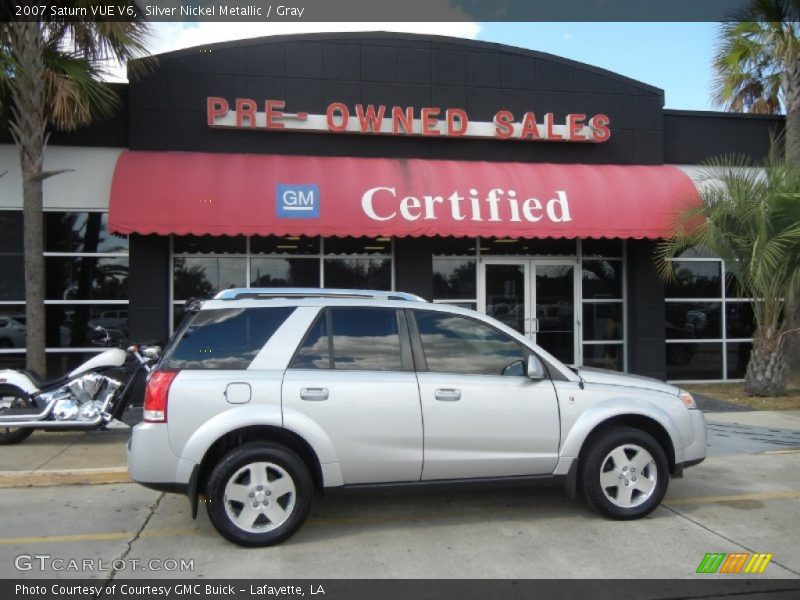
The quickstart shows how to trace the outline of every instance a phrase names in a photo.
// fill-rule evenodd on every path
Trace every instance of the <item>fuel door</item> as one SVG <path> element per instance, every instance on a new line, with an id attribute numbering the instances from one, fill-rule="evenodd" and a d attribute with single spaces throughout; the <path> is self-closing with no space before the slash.
<path id="1" fill-rule="evenodd" d="M 228 403 L 235 404 L 244 404 L 250 402 L 251 398 L 251 387 L 249 383 L 243 382 L 234 382 L 228 384 L 224 393 L 225 396 Z"/>

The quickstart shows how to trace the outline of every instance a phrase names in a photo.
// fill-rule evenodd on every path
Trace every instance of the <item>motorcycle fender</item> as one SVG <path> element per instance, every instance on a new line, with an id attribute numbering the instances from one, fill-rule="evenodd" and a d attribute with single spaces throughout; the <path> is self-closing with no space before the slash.
<path id="1" fill-rule="evenodd" d="M 71 378 L 92 370 L 103 367 L 118 367 L 124 365 L 127 355 L 125 351 L 119 348 L 112 348 L 95 356 L 79 366 L 67 375 Z"/>
<path id="2" fill-rule="evenodd" d="M 39 391 L 30 378 L 26 375 L 17 371 L 9 370 L 0 371 L 0 386 L 7 385 L 11 385 L 19 388 L 29 394 L 32 394 Z"/>
<path id="3" fill-rule="evenodd" d="M 241 406 L 235 409 L 226 411 L 204 423 L 189 439 L 179 454 L 187 466 L 199 464 L 212 444 L 225 435 L 238 429 L 260 425 L 270 425 L 283 428 L 296 434 L 307 442 L 315 453 L 321 465 L 325 487 L 342 485 L 338 455 L 331 440 L 319 425 L 306 416 L 296 411 L 287 411 L 283 414 L 279 405 L 256 404 Z M 190 474 L 186 472 L 186 477 L 181 481 L 187 481 Z"/>

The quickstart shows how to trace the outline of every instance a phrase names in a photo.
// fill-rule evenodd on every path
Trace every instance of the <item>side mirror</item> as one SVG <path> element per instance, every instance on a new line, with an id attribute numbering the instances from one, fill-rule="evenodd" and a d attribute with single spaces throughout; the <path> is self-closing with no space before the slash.
<path id="1" fill-rule="evenodd" d="M 548 377 L 543 364 L 534 354 L 529 354 L 527 362 L 527 369 L 526 373 L 529 378 L 533 380 L 542 380 Z"/>

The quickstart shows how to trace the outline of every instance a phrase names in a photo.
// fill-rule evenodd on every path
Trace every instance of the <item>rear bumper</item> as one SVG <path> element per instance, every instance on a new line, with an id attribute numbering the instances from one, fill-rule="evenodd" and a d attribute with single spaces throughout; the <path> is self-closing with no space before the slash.
<path id="1" fill-rule="evenodd" d="M 135 425 L 127 448 L 128 470 L 132 480 L 152 489 L 172 492 L 185 493 L 188 488 L 193 465 L 187 461 L 175 456 L 170 445 L 167 425 L 160 423 L 142 423 Z"/>

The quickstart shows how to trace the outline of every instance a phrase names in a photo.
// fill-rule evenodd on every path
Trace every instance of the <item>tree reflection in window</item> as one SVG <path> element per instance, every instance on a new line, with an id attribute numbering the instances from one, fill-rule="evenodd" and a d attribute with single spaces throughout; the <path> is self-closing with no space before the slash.
<path id="1" fill-rule="evenodd" d="M 526 352 L 523 346 L 511 337 L 479 321 L 448 313 L 429 311 L 414 311 L 415 317 L 423 348 L 428 370 L 433 372 L 488 375 L 520 374 L 517 370 L 508 368 L 515 363 L 526 360 Z"/>

